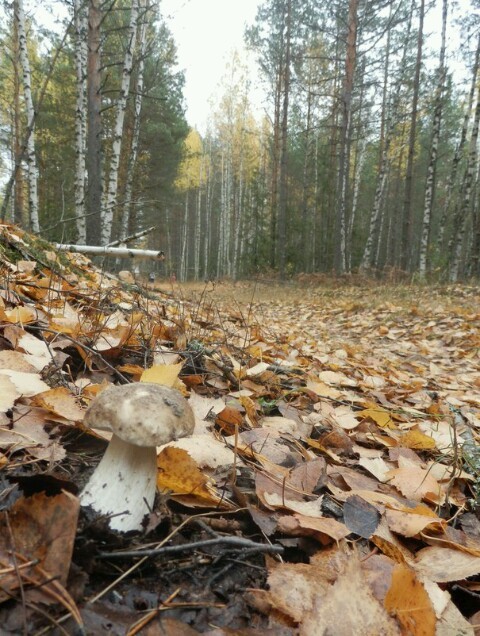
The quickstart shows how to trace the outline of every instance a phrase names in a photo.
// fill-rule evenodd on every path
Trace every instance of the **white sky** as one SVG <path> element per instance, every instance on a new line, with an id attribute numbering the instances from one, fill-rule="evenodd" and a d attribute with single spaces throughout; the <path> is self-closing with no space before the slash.
<path id="1" fill-rule="evenodd" d="M 161 12 L 171 31 L 177 46 L 179 67 L 185 71 L 186 82 L 184 92 L 187 109 L 186 114 L 189 124 L 196 127 L 203 132 L 210 112 L 209 100 L 215 95 L 221 96 L 222 92 L 220 84 L 232 52 L 237 49 L 240 53 L 244 50 L 243 39 L 245 25 L 253 23 L 260 0 L 161 0 Z M 256 68 L 254 63 L 249 64 L 251 79 L 255 79 Z"/>

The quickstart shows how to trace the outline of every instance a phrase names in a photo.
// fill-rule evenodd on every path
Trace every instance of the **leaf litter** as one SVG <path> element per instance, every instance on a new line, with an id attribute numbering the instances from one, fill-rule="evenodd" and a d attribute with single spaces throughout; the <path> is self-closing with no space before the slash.
<path id="1" fill-rule="evenodd" d="M 480 380 L 479 291 L 474 286 L 386 286 L 366 280 L 330 280 L 320 277 L 280 285 L 273 281 L 152 286 L 120 281 L 77 253 L 60 255 L 14 226 L 0 227 L 0 617 L 3 633 L 98 634 L 154 634 L 398 634 L 479 634 L 480 578 Z M 85 428 L 82 419 L 89 402 L 108 385 L 139 381 L 155 382 L 176 388 L 189 399 L 196 421 L 194 435 L 158 449 L 157 498 L 141 532 L 124 534 L 109 530 L 108 521 L 79 506 L 78 495 L 104 452 L 109 434 Z"/>

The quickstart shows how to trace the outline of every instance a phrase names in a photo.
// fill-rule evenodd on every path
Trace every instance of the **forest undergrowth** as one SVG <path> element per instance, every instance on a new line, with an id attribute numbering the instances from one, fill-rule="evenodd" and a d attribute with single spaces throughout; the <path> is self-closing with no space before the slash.
<path id="1" fill-rule="evenodd" d="M 212 636 L 270 634 L 475 634 L 480 630 L 480 336 L 479 288 L 474 285 L 417 285 L 305 278 L 283 284 L 269 280 L 145 285 L 125 284 L 76 253 L 63 258 L 12 226 L 3 226 L 0 245 L 0 623 L 4 634 L 208 634 Z M 107 385 L 150 381 L 176 388 L 187 398 L 196 418 L 194 434 L 158 448 L 157 499 L 140 532 L 120 533 L 109 529 L 109 519 L 81 506 L 78 495 L 105 451 L 109 436 L 82 423 L 87 406 Z"/>

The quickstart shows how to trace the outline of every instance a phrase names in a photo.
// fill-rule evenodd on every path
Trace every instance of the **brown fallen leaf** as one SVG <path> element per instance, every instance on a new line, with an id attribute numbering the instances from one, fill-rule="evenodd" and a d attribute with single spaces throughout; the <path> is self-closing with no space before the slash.
<path id="1" fill-rule="evenodd" d="M 416 501 L 420 501 L 431 496 L 438 497 L 440 489 L 436 479 L 432 476 L 430 472 L 423 469 L 407 459 L 399 457 L 399 468 L 390 471 L 387 475 L 389 482 L 393 485 L 406 497 Z"/>
<path id="2" fill-rule="evenodd" d="M 358 557 L 353 553 L 347 563 L 344 571 L 340 573 L 334 584 L 321 595 L 317 594 L 312 598 L 312 607 L 305 610 L 299 629 L 300 636 L 317 636 L 321 634 L 333 634 L 340 636 L 371 636 L 376 633 L 385 636 L 400 636 L 401 631 L 396 622 L 387 612 L 381 604 L 375 597 L 366 582 Z"/>
<path id="3" fill-rule="evenodd" d="M 414 636 L 435 636 L 436 618 L 429 596 L 413 570 L 405 564 L 397 564 L 393 570 L 391 586 L 385 598 L 384 605 L 388 612 L 395 617 L 402 626 L 402 633 Z"/>
<path id="4" fill-rule="evenodd" d="M 79 499 L 66 491 L 54 497 L 39 493 L 29 497 L 24 497 L 15 502 L 10 510 L 0 512 L 0 557 L 3 562 L 9 562 L 12 549 L 22 555 L 26 561 L 36 561 L 42 569 L 62 585 L 66 585 L 76 531 L 79 508 Z M 12 574 L 0 575 L 0 581 L 3 589 L 17 589 L 19 582 L 15 570 Z"/>
<path id="5" fill-rule="evenodd" d="M 342 523 L 332 518 L 326 517 L 318 517 L 316 518 L 297 513 L 293 515 L 287 515 L 279 517 L 277 525 L 279 531 L 291 536 L 311 536 L 317 539 L 324 545 L 331 543 L 331 539 L 338 542 L 350 534 L 350 530 Z"/>
<path id="6" fill-rule="evenodd" d="M 269 568 L 268 582 L 269 588 L 268 596 L 271 606 L 297 623 L 301 622 L 308 612 L 312 611 L 316 598 L 324 596 L 328 591 L 330 584 L 319 577 L 314 566 L 307 564 L 294 564 L 282 563 Z"/>
<path id="7" fill-rule="evenodd" d="M 32 399 L 32 404 L 45 409 L 56 415 L 68 420 L 75 422 L 79 422 L 83 421 L 85 410 L 81 408 L 71 391 L 65 387 L 58 387 L 36 395 Z"/>
<path id="8" fill-rule="evenodd" d="M 415 570 L 435 582 L 449 582 L 458 581 L 468 577 L 480 574 L 480 557 L 461 551 L 445 547 L 436 546 L 432 546 L 421 549 L 416 555 L 414 565 Z"/>
<path id="9" fill-rule="evenodd" d="M 446 525 L 446 521 L 436 516 L 434 512 L 425 507 L 418 506 L 410 511 L 407 507 L 400 510 L 386 510 L 385 515 L 386 520 L 390 529 L 394 532 L 408 538 L 418 535 L 426 529 L 431 526 L 432 531 L 441 531 Z M 417 509 L 421 509 L 421 513 L 416 513 Z M 428 510 L 428 513 L 423 511 L 423 509 Z"/>

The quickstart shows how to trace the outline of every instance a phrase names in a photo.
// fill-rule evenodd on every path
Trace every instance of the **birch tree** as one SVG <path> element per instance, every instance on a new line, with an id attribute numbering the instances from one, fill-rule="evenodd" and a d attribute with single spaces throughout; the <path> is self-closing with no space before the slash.
<path id="1" fill-rule="evenodd" d="M 467 140 L 469 123 L 471 118 L 478 78 L 478 73 L 480 61 L 480 31 L 477 38 L 477 43 L 473 67 L 471 75 L 471 83 L 463 118 L 463 122 L 459 141 L 456 147 L 454 155 L 452 160 L 447 183 L 445 201 L 440 219 L 437 240 L 437 245 L 440 252 L 442 253 L 444 246 L 447 222 L 452 202 L 454 187 L 457 179 L 458 169 L 462 159 Z"/>
<path id="2" fill-rule="evenodd" d="M 146 0 L 141 0 L 139 6 L 141 13 L 137 26 L 137 36 L 138 60 L 134 101 L 133 130 L 130 152 L 127 169 L 124 203 L 122 212 L 121 231 L 123 235 L 127 235 L 129 231 L 130 216 L 133 203 L 132 197 L 134 174 L 138 156 L 142 105 L 143 100 L 144 80 L 145 58 L 147 46 L 147 9 L 145 5 Z"/>
<path id="3" fill-rule="evenodd" d="M 459 276 L 465 235 L 469 213 L 471 212 L 472 197 L 475 173 L 477 169 L 478 146 L 480 118 L 480 86 L 476 98 L 476 105 L 469 146 L 469 153 L 463 183 L 463 195 L 457 212 L 454 217 L 453 232 L 452 238 L 450 242 L 450 250 L 451 256 L 449 272 L 449 278 L 451 282 L 456 282 Z"/>
<path id="4" fill-rule="evenodd" d="M 438 151 L 442 114 L 444 85 L 446 73 L 445 62 L 447 16 L 448 12 L 448 0 L 443 0 L 442 19 L 442 27 L 437 84 L 434 101 L 434 111 L 433 124 L 429 163 L 427 169 L 422 230 L 420 246 L 419 265 L 419 273 L 421 278 L 425 277 L 427 269 L 427 259 L 430 237 L 430 230 L 433 204 Z"/>
<path id="5" fill-rule="evenodd" d="M 345 71 L 341 99 L 341 118 L 338 180 L 335 241 L 335 272 L 342 274 L 347 270 L 347 198 L 350 164 L 350 137 L 352 96 L 357 53 L 358 0 L 349 0 L 347 26 L 348 30 L 346 44 Z"/>
<path id="6" fill-rule="evenodd" d="M 102 146 L 101 97 L 101 35 L 100 30 L 102 18 L 100 0 L 88 0 L 88 16 L 87 97 L 88 124 L 87 133 L 87 150 L 86 161 L 88 178 L 87 201 L 87 212 L 89 216 L 89 222 L 87 226 L 87 242 L 91 245 L 98 245 L 101 241 L 101 210 L 102 188 Z"/>
<path id="7" fill-rule="evenodd" d="M 113 139 L 108 180 L 108 188 L 106 198 L 106 204 L 102 216 L 102 229 L 101 238 L 102 244 L 106 245 L 111 239 L 113 217 L 117 201 L 118 178 L 124 121 L 131 78 L 133 65 L 133 55 L 137 30 L 137 25 L 139 10 L 138 0 L 132 0 L 126 50 L 123 64 L 120 91 L 116 106 L 116 116 L 113 135 Z"/>
<path id="8" fill-rule="evenodd" d="M 420 75 L 422 63 L 423 40 L 424 34 L 425 0 L 420 0 L 419 13 L 419 22 L 417 40 L 417 50 L 413 86 L 408 147 L 403 214 L 400 262 L 402 269 L 407 270 L 411 263 L 412 249 L 413 225 L 413 202 L 414 170 L 415 149 L 418 112 L 418 106 L 420 86 Z"/>
<path id="9" fill-rule="evenodd" d="M 86 162 L 87 111 L 87 64 L 88 50 L 87 37 L 88 31 L 87 8 L 84 0 L 74 0 L 74 14 L 76 90 L 75 135 L 75 214 L 77 232 L 77 239 L 79 243 L 85 243 L 87 239 L 85 208 Z"/>
<path id="10" fill-rule="evenodd" d="M 36 159 L 35 144 L 35 112 L 32 93 L 32 83 L 29 59 L 27 48 L 27 41 L 25 17 L 23 0 L 14 0 L 14 13 L 18 37 L 20 63 L 22 71 L 23 84 L 25 105 L 28 123 L 27 127 L 30 132 L 28 136 L 26 157 L 27 165 L 28 193 L 30 224 L 31 228 L 34 233 L 40 233 L 39 217 L 38 188 L 38 171 Z"/>

